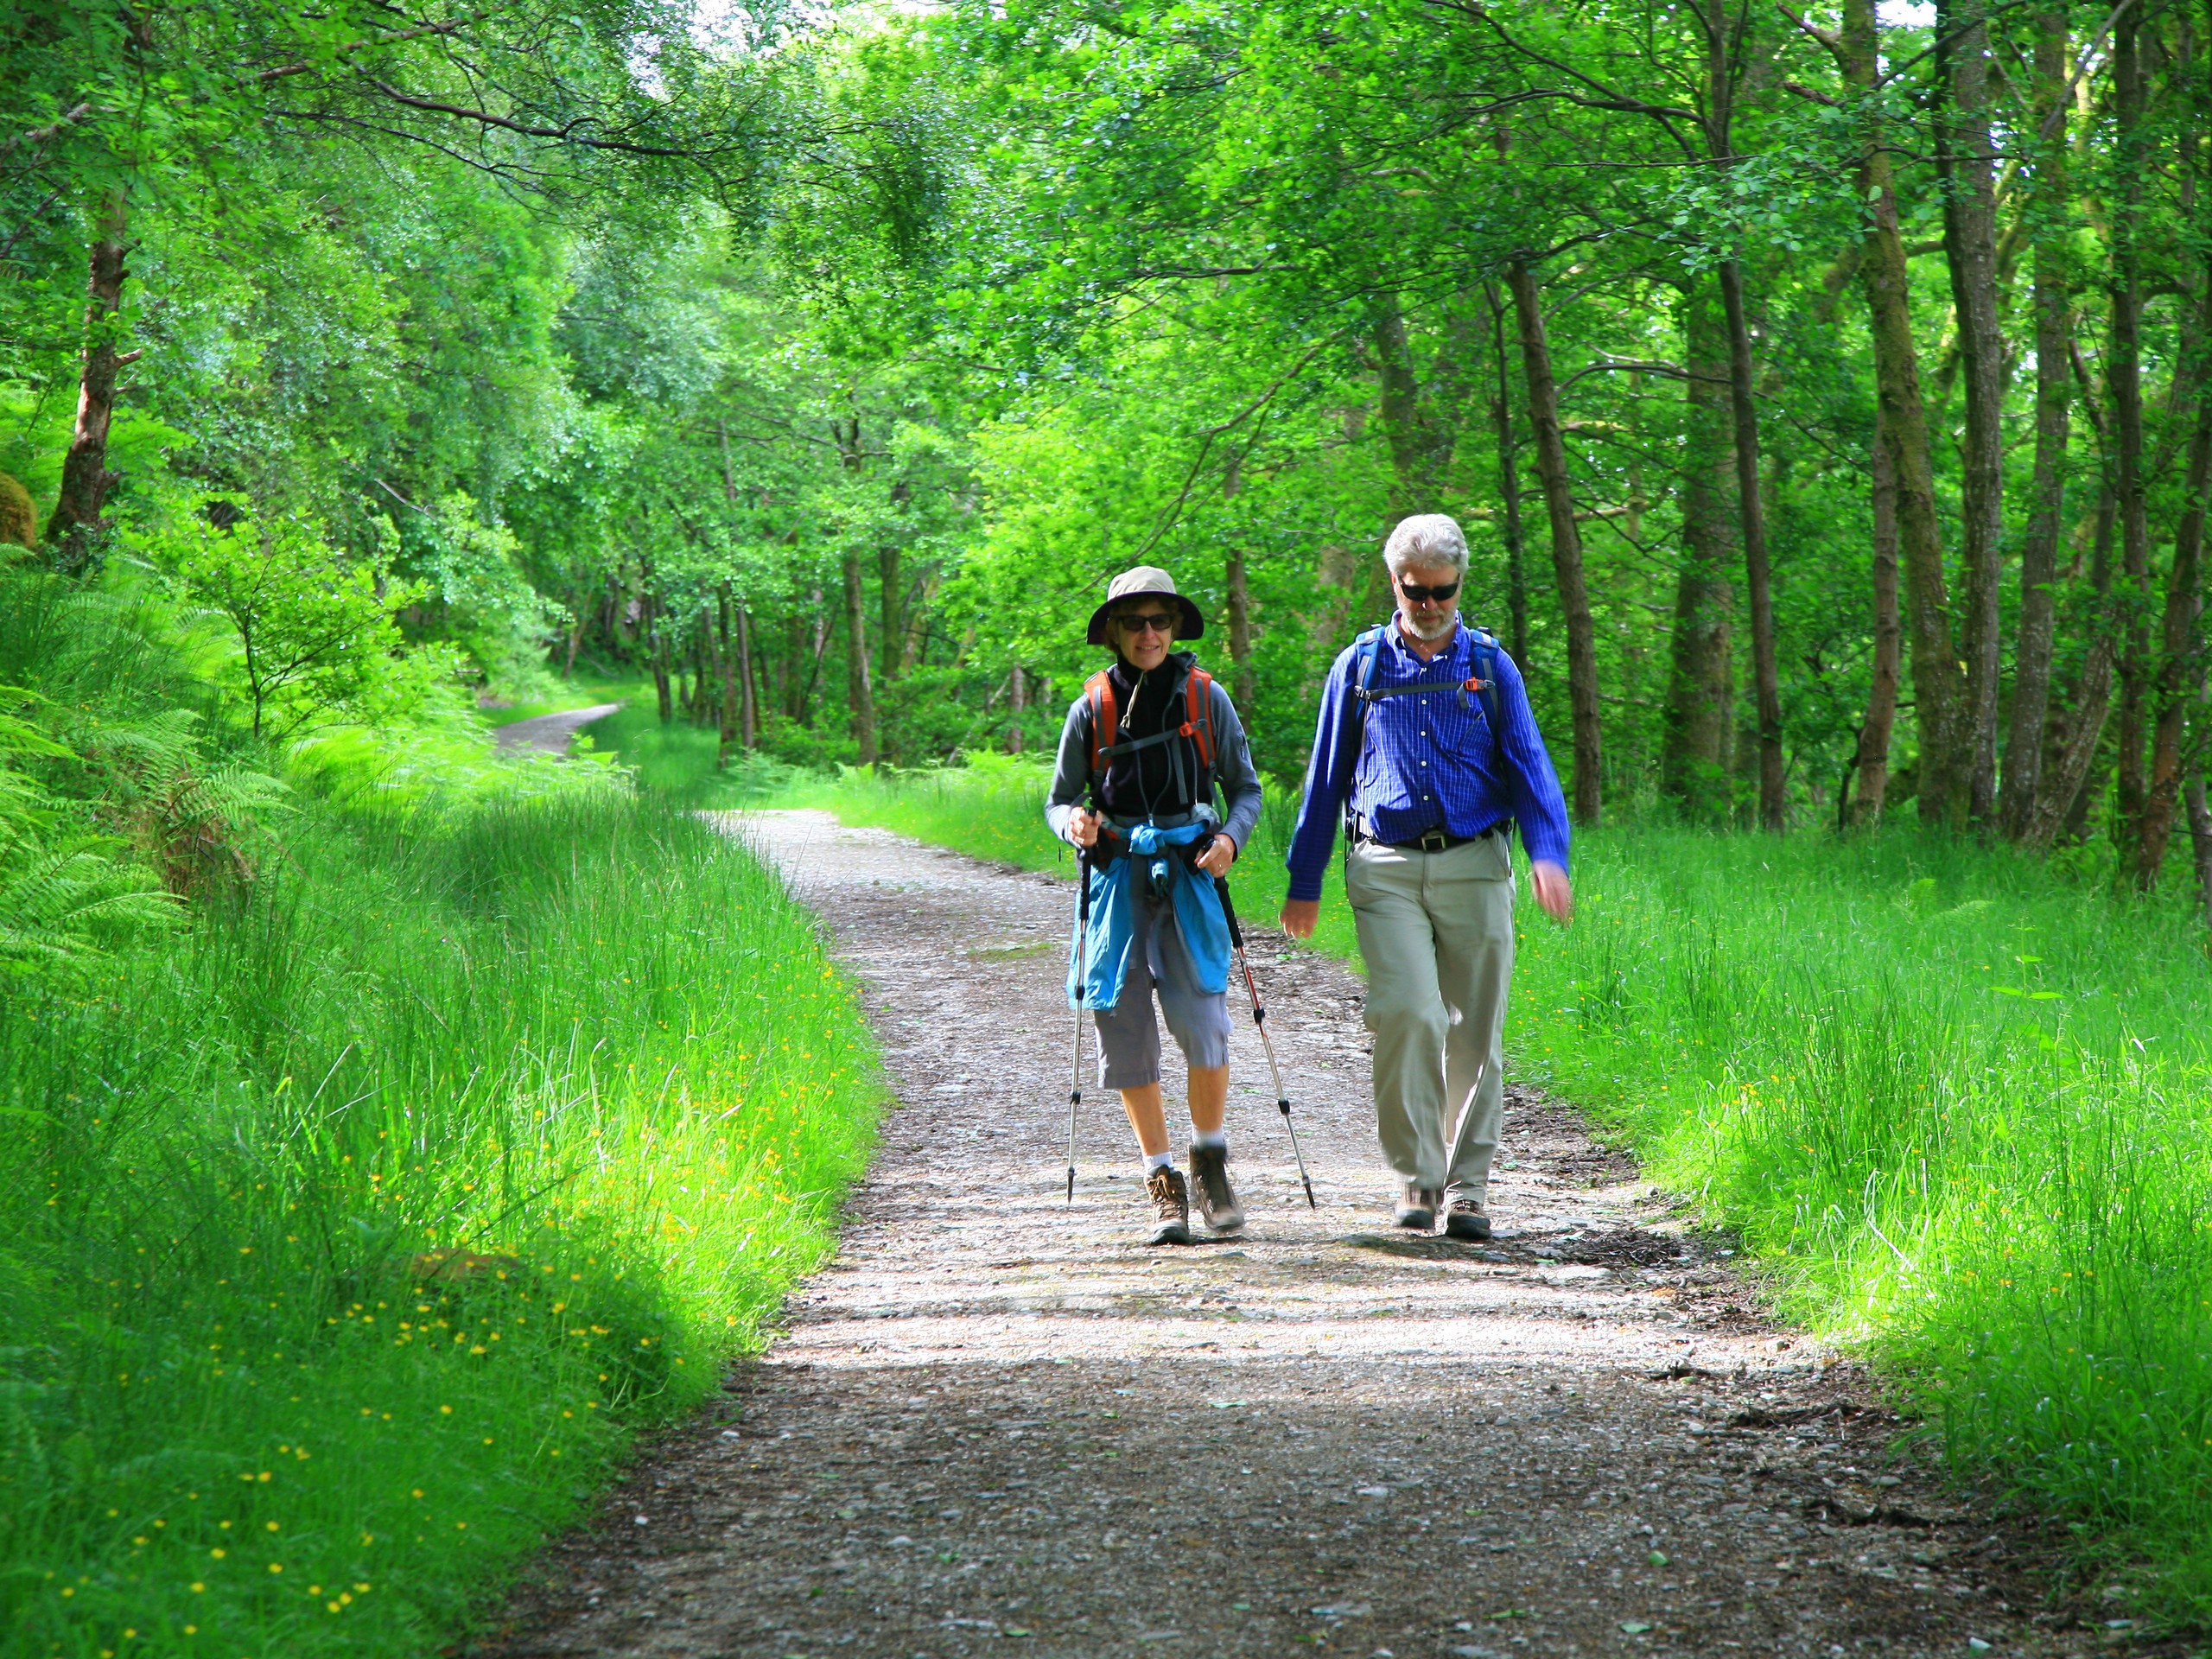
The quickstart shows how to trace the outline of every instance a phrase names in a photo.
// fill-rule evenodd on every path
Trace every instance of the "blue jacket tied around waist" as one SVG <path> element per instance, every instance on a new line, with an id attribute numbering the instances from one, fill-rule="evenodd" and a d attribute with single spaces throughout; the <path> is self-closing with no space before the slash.
<path id="1" fill-rule="evenodd" d="M 1208 833 L 1206 824 L 1197 822 L 1168 829 L 1144 823 L 1128 831 L 1128 853 L 1100 868 L 1090 868 L 1090 913 L 1080 963 L 1071 943 L 1067 990 L 1071 1006 L 1109 1011 L 1116 1007 L 1135 953 L 1137 934 L 1134 885 L 1156 864 L 1165 864 L 1177 924 L 1202 990 L 1214 995 L 1226 991 L 1231 951 L 1227 921 L 1212 881 L 1194 872 L 1178 850 Z"/>

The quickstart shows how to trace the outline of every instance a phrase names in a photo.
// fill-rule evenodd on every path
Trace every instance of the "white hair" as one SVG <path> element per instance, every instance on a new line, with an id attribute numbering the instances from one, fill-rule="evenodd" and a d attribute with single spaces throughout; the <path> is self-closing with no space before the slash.
<path id="1" fill-rule="evenodd" d="M 1469 551 L 1462 531 L 1456 521 L 1446 514 L 1433 513 L 1410 516 L 1402 520 L 1391 532 L 1383 548 L 1382 558 L 1394 575 L 1402 575 L 1407 568 L 1446 566 L 1463 577 L 1469 564 Z"/>

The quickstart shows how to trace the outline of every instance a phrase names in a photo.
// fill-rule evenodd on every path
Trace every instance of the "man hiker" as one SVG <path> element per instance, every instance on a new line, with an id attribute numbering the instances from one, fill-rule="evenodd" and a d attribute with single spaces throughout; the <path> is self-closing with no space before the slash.
<path id="1" fill-rule="evenodd" d="M 1090 905 L 1080 957 L 1071 957 L 1071 1003 L 1090 1008 L 1099 1041 L 1101 1085 L 1118 1090 L 1142 1153 L 1154 1244 L 1189 1243 L 1191 1187 L 1207 1225 L 1218 1234 L 1236 1230 L 1245 1220 L 1228 1175 L 1226 1133 L 1229 932 L 1215 881 L 1230 868 L 1259 819 L 1262 789 L 1230 698 L 1174 641 L 1202 637 L 1203 616 L 1164 569 L 1141 566 L 1116 577 L 1089 623 L 1088 642 L 1113 649 L 1114 664 L 1091 677 L 1067 714 L 1046 807 L 1049 827 L 1079 849 Z M 1187 1062 L 1191 1182 L 1175 1168 L 1163 1109 L 1155 993 L 1161 1015 Z M 1226 799 L 1225 817 L 1214 805 L 1215 785 Z"/>
<path id="2" fill-rule="evenodd" d="M 1345 886 L 1369 980 L 1364 1021 L 1374 1036 L 1373 1085 L 1379 1141 L 1401 1184 L 1394 1216 L 1399 1226 L 1427 1231 L 1442 1209 L 1448 1236 L 1488 1238 L 1487 1182 L 1503 1116 L 1502 1030 L 1514 953 L 1514 890 L 1508 836 L 1518 821 L 1538 904 L 1559 923 L 1570 919 L 1569 827 L 1561 791 L 1530 709 L 1520 671 L 1489 634 L 1462 624 L 1457 612 L 1469 556 L 1460 528 L 1449 516 L 1426 513 L 1402 520 L 1382 550 L 1397 603 L 1394 619 L 1363 633 L 1336 659 L 1325 683 L 1301 809 L 1287 860 L 1291 877 L 1280 921 L 1292 938 L 1311 937 L 1340 812 L 1348 835 Z"/>

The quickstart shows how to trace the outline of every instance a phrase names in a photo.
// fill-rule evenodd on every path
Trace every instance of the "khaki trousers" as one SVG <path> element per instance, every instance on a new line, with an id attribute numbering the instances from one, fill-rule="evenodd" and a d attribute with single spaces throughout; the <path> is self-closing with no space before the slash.
<path id="1" fill-rule="evenodd" d="M 1440 852 L 1420 854 L 1363 842 L 1351 848 L 1345 885 L 1369 979 L 1364 1024 L 1374 1035 L 1373 1084 L 1379 1139 L 1386 1157 L 1402 1181 L 1484 1203 L 1503 1116 L 1502 1030 L 1514 957 L 1514 886 L 1507 838 L 1500 834 Z"/>

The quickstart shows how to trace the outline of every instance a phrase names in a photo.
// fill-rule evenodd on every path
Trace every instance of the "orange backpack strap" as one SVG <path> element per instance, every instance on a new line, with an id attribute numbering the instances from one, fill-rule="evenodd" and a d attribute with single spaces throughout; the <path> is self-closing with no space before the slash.
<path id="1" fill-rule="evenodd" d="M 1116 691 L 1108 671 L 1100 670 L 1084 682 L 1084 691 L 1090 708 L 1090 776 L 1094 793 L 1103 780 L 1102 751 L 1113 747 L 1117 732 L 1117 714 Z"/>
<path id="2" fill-rule="evenodd" d="M 1204 669 L 1193 666 L 1186 677 L 1186 719 L 1181 731 L 1196 743 L 1202 772 L 1210 778 L 1214 760 L 1214 735 L 1211 715 L 1211 691 L 1213 678 Z"/>

